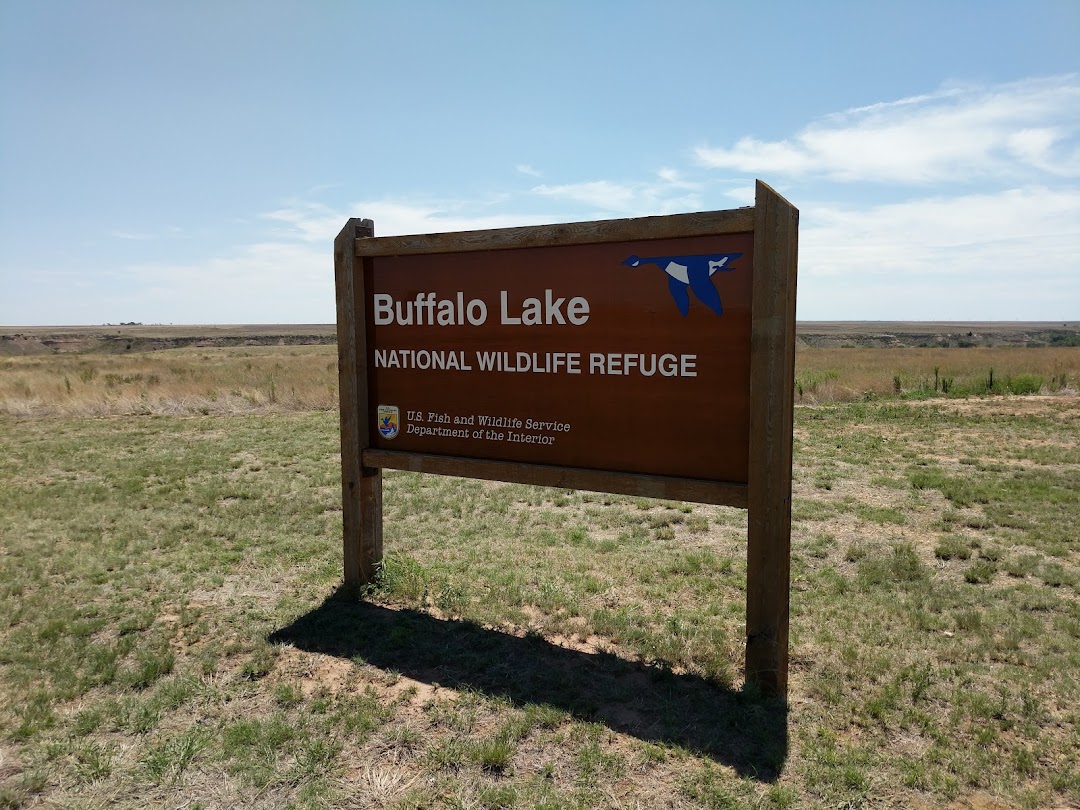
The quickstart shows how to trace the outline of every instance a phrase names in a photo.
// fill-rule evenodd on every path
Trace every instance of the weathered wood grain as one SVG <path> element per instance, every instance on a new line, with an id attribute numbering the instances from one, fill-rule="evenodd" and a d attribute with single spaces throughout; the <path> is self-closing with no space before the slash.
<path id="1" fill-rule="evenodd" d="M 365 317 L 364 275 L 352 248 L 358 237 L 372 237 L 375 229 L 371 220 L 350 219 L 334 241 L 338 339 L 339 402 L 341 433 L 344 580 L 347 587 L 372 582 L 382 558 L 382 481 L 380 468 L 363 467 L 361 453 L 370 443 L 370 420 L 367 381 L 367 341 Z"/>
<path id="2" fill-rule="evenodd" d="M 662 239 L 747 232 L 753 229 L 753 208 L 736 209 L 664 216 L 595 221 L 500 229 L 383 237 L 356 240 L 356 256 L 378 256 L 459 252 Z"/>
<path id="3" fill-rule="evenodd" d="M 513 482 L 534 485 L 586 490 L 672 500 L 680 500 L 745 508 L 747 504 L 747 486 L 742 484 L 706 481 L 694 479 L 674 478 L 583 469 L 487 460 L 376 449 L 366 449 L 362 455 L 364 465 L 426 473 Z"/>
<path id="4" fill-rule="evenodd" d="M 755 214 L 754 283 L 752 310 L 750 460 L 748 491 L 747 610 L 746 678 L 770 693 L 787 697 L 788 651 L 795 317 L 798 223 L 799 211 L 764 183 L 757 181 Z"/>

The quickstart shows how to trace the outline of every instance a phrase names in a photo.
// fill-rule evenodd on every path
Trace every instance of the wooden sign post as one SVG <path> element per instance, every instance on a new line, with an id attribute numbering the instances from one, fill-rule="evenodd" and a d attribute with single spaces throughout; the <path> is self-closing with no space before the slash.
<path id="1" fill-rule="evenodd" d="M 766 185 L 758 181 L 755 207 L 703 213 L 481 231 L 376 238 L 371 220 L 350 220 L 335 241 L 340 396 L 345 584 L 352 586 L 373 581 L 382 558 L 382 469 L 395 469 L 717 504 L 748 508 L 746 678 L 771 693 L 787 695 L 793 394 L 798 211 Z"/>

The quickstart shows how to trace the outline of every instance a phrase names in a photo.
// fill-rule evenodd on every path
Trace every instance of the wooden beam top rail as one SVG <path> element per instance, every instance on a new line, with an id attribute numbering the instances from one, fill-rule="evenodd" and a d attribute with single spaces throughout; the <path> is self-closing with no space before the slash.
<path id="1" fill-rule="evenodd" d="M 478 251 L 675 238 L 749 232 L 754 228 L 754 208 L 746 208 L 675 215 L 460 232 L 362 238 L 355 239 L 355 253 L 356 257 L 391 256 Z"/>

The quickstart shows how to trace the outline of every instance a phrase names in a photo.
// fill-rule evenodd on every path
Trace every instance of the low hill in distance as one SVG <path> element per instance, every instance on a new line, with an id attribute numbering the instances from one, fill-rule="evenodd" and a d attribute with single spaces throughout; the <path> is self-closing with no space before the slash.
<path id="1" fill-rule="evenodd" d="M 1036 347 L 1047 346 L 1080 346 L 1080 321 L 1060 322 L 1011 322 L 1007 321 L 965 322 L 883 322 L 823 321 L 819 322 L 798 322 L 797 327 L 797 340 L 799 345 L 820 348 L 949 348 L 1016 346 Z"/>
<path id="2" fill-rule="evenodd" d="M 117 354 L 191 347 L 218 347 L 332 344 L 336 342 L 336 324 L 232 325 L 138 325 L 0 327 L 0 356 L 72 353 L 98 353 Z"/>
<path id="3" fill-rule="evenodd" d="M 95 326 L 0 326 L 0 356 L 18 356 L 69 353 L 100 353 L 117 354 L 189 347 L 214 347 L 333 344 L 336 340 L 336 325 L 328 324 L 212 325 L 156 325 L 126 324 Z M 838 321 L 834 322 L 799 322 L 797 329 L 798 345 L 823 348 L 866 348 L 1010 346 L 1029 347 L 1054 346 L 1080 346 L 1080 321 L 1060 322 L 928 322 Z"/>

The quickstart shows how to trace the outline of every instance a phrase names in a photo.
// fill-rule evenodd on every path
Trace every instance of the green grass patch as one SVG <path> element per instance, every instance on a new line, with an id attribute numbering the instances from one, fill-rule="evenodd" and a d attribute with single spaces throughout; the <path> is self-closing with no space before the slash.
<path id="1" fill-rule="evenodd" d="M 1074 529 L 1080 522 L 1080 425 L 1073 401 L 1057 400 L 1032 412 L 995 399 L 956 409 L 931 403 L 865 402 L 797 409 L 791 611 L 792 703 L 785 708 L 743 686 L 746 515 L 739 510 L 393 472 L 385 474 L 385 561 L 378 581 L 360 597 L 340 592 L 340 506 L 337 416 L 328 412 L 0 420 L 0 666 L 2 753 L 16 767 L 0 769 L 0 797 L 7 806 L 253 806 L 336 806 L 362 795 L 386 807 L 617 807 L 621 806 L 770 807 L 948 804 L 979 792 L 1020 807 L 1078 803 L 1075 676 L 1080 666 L 1080 567 Z M 102 365 L 95 376 L 67 370 L 71 388 L 94 383 L 124 389 L 191 375 Z M 278 397 L 290 396 L 288 379 L 274 377 Z M 838 381 L 820 379 L 818 398 Z"/>

